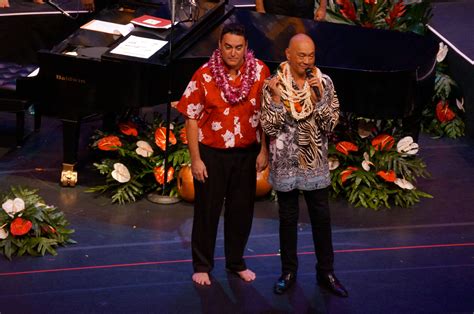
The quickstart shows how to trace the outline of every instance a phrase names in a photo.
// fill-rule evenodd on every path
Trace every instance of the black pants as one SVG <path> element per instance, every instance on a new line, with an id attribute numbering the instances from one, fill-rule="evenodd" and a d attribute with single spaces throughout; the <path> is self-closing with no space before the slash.
<path id="1" fill-rule="evenodd" d="M 253 216 L 256 184 L 256 158 L 258 151 L 257 146 L 247 149 L 229 149 L 221 150 L 208 147 L 204 145 L 199 146 L 201 158 L 206 166 L 208 177 L 204 183 L 194 180 L 195 194 L 194 217 L 192 235 L 192 246 L 193 266 L 195 272 L 210 272 L 214 265 L 214 252 L 220 214 L 223 206 L 225 204 L 224 223 L 224 239 L 226 262 L 226 268 L 235 271 L 241 271 L 247 269 L 243 256 L 244 250 L 250 233 Z"/>
<path id="2" fill-rule="evenodd" d="M 318 272 L 328 272 L 333 271 L 334 254 L 333 251 L 331 226 L 330 215 L 328 200 L 328 188 L 310 191 L 303 191 L 305 200 L 307 205 L 311 222 L 313 239 L 317 260 L 316 268 Z M 297 249 L 297 227 L 299 212 L 299 206 L 298 202 L 299 194 L 299 190 L 293 190 L 289 192 L 277 192 L 279 207 L 280 226 L 279 230 L 282 267 L 282 273 L 296 273 L 298 268 Z"/>
<path id="3" fill-rule="evenodd" d="M 303 18 L 312 19 L 314 18 L 314 14 L 315 0 L 264 0 L 264 6 L 266 13 L 298 17 Z"/>

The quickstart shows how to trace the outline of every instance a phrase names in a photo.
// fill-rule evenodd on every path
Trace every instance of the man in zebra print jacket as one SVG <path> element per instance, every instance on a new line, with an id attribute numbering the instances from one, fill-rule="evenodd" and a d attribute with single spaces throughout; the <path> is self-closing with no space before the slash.
<path id="1" fill-rule="evenodd" d="M 311 38 L 304 34 L 297 34 L 290 41 L 286 53 L 287 61 L 280 64 L 276 74 L 266 81 L 263 89 L 261 123 L 263 130 L 270 138 L 270 180 L 278 195 L 280 226 L 280 244 L 282 267 L 282 275 L 275 284 L 274 293 L 281 294 L 288 290 L 295 282 L 298 265 L 297 254 L 297 227 L 299 210 L 298 199 L 302 190 L 308 208 L 311 221 L 313 238 L 317 260 L 317 282 L 338 296 L 347 297 L 348 292 L 335 276 L 333 266 L 334 258 L 327 188 L 330 184 L 329 166 L 327 156 L 328 142 L 326 134 L 336 126 L 339 116 L 339 104 L 331 79 L 314 66 L 315 58 L 315 45 Z"/>

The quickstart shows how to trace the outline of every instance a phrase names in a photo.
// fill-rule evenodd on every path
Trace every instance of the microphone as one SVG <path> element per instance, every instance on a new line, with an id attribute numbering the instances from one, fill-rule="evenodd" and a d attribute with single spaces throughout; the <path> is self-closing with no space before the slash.
<path id="1" fill-rule="evenodd" d="M 51 0 L 46 0 L 46 3 L 54 8 L 69 18 L 74 19 L 69 13 L 64 10 L 56 3 Z"/>
<path id="2" fill-rule="evenodd" d="M 311 87 L 315 93 L 319 101 L 321 98 L 321 94 L 319 89 L 318 86 L 311 86 Z M 306 77 L 309 79 L 313 78 L 313 74 L 311 68 L 310 69 L 309 67 L 305 69 Z"/>

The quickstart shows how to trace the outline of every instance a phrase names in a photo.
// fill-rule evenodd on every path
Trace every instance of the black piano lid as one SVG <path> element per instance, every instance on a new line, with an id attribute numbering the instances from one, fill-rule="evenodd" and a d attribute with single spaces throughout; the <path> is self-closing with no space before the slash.
<path id="1" fill-rule="evenodd" d="M 323 22 L 317 22 L 310 20 L 267 14 L 262 14 L 247 10 L 236 9 L 226 22 L 239 22 L 246 26 L 249 37 L 249 47 L 256 52 L 256 56 L 265 62 L 272 68 L 286 59 L 284 52 L 290 38 L 297 33 L 306 33 L 313 38 L 317 46 L 316 55 L 316 65 L 325 68 L 334 68 L 361 71 L 390 72 L 394 71 L 419 70 L 418 76 L 423 76 L 433 68 L 438 47 L 436 43 L 430 38 L 411 33 L 405 33 L 387 30 L 371 29 L 348 25 Z M 219 27 L 187 51 L 181 58 L 203 58 L 210 55 L 216 47 L 221 27 Z"/>

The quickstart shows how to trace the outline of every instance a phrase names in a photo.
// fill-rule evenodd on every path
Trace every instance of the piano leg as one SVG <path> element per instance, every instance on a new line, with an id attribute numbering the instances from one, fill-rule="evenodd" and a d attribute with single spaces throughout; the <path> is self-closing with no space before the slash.
<path id="1" fill-rule="evenodd" d="M 79 144 L 80 127 L 81 121 L 79 120 L 62 120 L 63 124 L 63 168 L 61 174 L 61 185 L 74 187 L 76 185 L 78 177 L 77 171 L 74 171 L 74 167 L 77 161 L 78 148 Z"/>

